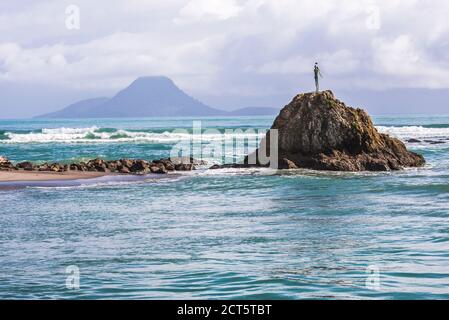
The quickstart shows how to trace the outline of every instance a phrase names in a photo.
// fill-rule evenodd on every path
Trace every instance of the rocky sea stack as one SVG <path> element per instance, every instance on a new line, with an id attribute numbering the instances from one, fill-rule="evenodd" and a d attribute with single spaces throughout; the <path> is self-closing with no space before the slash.
<path id="1" fill-rule="evenodd" d="M 363 109 L 349 107 L 334 97 L 332 91 L 325 91 L 318 93 L 306 93 L 297 95 L 288 105 L 283 108 L 275 120 L 271 128 L 278 130 L 278 145 L 279 169 L 300 168 L 306 168 L 320 170 L 345 171 L 380 171 L 397 170 L 407 167 L 418 167 L 425 164 L 425 160 L 421 155 L 408 151 L 404 143 L 397 139 L 378 132 L 367 113 Z M 269 133 L 268 133 L 265 141 L 269 150 Z"/>

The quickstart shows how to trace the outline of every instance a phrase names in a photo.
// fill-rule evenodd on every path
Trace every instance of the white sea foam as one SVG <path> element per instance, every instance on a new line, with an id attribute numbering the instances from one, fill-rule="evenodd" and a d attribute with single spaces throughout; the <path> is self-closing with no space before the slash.
<path id="1" fill-rule="evenodd" d="M 64 127 L 58 128 L 48 129 L 46 128 L 42 129 L 42 134 L 53 135 L 60 135 L 81 134 L 85 134 L 99 129 L 98 127 L 94 126 L 87 128 L 68 128 Z"/>
<path id="2" fill-rule="evenodd" d="M 421 126 L 407 126 L 397 127 L 377 126 L 377 128 L 380 132 L 385 133 L 403 140 L 412 138 L 419 139 L 445 138 L 449 138 L 449 128 L 428 128 Z"/>
<path id="3" fill-rule="evenodd" d="M 4 135 L 9 139 L 0 140 L 0 143 L 101 143 L 124 142 L 172 143 L 183 141 L 187 141 L 192 139 L 192 135 L 186 132 L 178 131 L 153 132 L 145 131 L 132 131 L 120 129 L 116 130 L 102 130 L 95 126 L 84 128 L 54 128 L 50 129 L 46 128 L 42 129 L 41 132 L 17 133 L 13 132 L 5 132 Z M 404 140 L 412 138 L 419 139 L 430 139 L 434 138 L 439 139 L 444 138 L 449 139 L 449 128 L 428 128 L 420 126 L 377 126 L 379 131 Z M 250 133 L 244 131 L 233 134 L 206 133 L 202 135 L 202 141 L 219 141 L 225 138 L 260 138 L 265 135 L 262 131 Z"/>
<path id="4" fill-rule="evenodd" d="M 191 133 L 176 131 L 171 132 L 167 131 L 161 133 L 144 131 L 130 131 L 121 129 L 108 131 L 100 130 L 100 128 L 94 126 L 86 128 L 65 128 L 43 129 L 39 132 L 22 133 L 6 132 L 7 140 L 0 140 L 0 143 L 94 143 L 129 142 L 169 143 L 175 143 L 181 141 L 187 141 L 193 138 Z M 229 139 L 234 137 L 239 138 L 260 138 L 264 136 L 264 132 L 254 132 L 252 133 L 241 132 L 233 134 L 207 133 L 201 135 L 202 141 L 219 141 L 223 139 Z M 194 139 L 200 139 L 196 135 Z"/>

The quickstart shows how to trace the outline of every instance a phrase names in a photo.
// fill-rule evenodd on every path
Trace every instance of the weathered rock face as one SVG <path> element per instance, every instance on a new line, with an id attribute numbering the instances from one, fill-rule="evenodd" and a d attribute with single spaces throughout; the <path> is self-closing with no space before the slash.
<path id="1" fill-rule="evenodd" d="M 416 167 L 421 166 L 426 162 L 422 156 L 407 150 L 404 144 L 399 140 L 378 132 L 374 126 L 369 116 L 364 110 L 351 108 L 335 98 L 331 90 L 318 93 L 308 93 L 297 95 L 288 105 L 283 108 L 271 127 L 278 130 L 278 144 L 279 168 L 307 168 L 321 170 L 346 171 L 377 171 L 398 170 L 404 167 Z M 266 140 L 268 147 L 270 137 L 268 132 Z"/>

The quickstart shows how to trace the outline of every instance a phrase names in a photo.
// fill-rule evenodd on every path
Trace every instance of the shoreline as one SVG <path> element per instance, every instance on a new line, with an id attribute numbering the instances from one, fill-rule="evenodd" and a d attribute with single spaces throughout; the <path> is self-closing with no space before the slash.
<path id="1" fill-rule="evenodd" d="M 14 172 L 0 171 L 0 191 L 13 190 L 29 187 L 66 187 L 89 186 L 100 184 L 152 182 L 164 179 L 176 179 L 182 176 L 178 173 L 173 172 L 164 175 L 151 173 L 143 174 L 122 174 L 106 172 L 107 173 L 91 172 L 65 172 L 61 173 L 55 172 L 23 172 L 25 171 Z"/>
<path id="2" fill-rule="evenodd" d="M 103 160 L 98 158 L 85 162 L 67 164 L 55 163 L 45 163 L 37 165 L 31 162 L 27 161 L 14 164 L 4 156 L 0 156 L 0 190 L 11 189 L 26 187 L 53 187 L 70 186 L 91 185 L 96 183 L 125 182 L 135 182 L 158 179 L 162 179 L 166 177 L 174 178 L 180 175 L 176 172 L 196 170 L 195 166 L 205 164 L 203 161 L 198 161 L 190 157 L 166 158 L 152 161 L 152 162 L 140 159 Z"/>
<path id="3" fill-rule="evenodd" d="M 100 172 L 82 172 L 76 171 L 54 172 L 25 171 L 0 171 L 0 182 L 23 182 L 28 181 L 32 182 L 55 181 L 75 180 L 90 179 L 111 175 L 110 173 Z"/>

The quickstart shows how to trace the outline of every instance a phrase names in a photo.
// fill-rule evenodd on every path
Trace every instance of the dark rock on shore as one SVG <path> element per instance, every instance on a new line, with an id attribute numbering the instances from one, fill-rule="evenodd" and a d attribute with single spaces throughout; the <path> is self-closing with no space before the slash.
<path id="1" fill-rule="evenodd" d="M 64 170 L 64 166 L 58 163 L 54 163 L 50 165 L 50 171 L 57 172 L 63 172 Z"/>
<path id="2" fill-rule="evenodd" d="M 48 163 L 45 163 L 41 164 L 35 167 L 36 170 L 41 171 L 50 171 L 50 165 Z"/>
<path id="3" fill-rule="evenodd" d="M 106 172 L 108 168 L 108 164 L 105 160 L 99 159 L 95 159 L 87 162 L 86 166 L 87 166 L 88 171 L 99 172 Z"/>
<path id="4" fill-rule="evenodd" d="M 286 158 L 280 158 L 278 162 L 278 168 L 281 169 L 297 169 L 298 167 L 294 162 Z"/>
<path id="5" fill-rule="evenodd" d="M 150 168 L 150 171 L 153 173 L 160 174 L 164 174 L 168 172 L 163 163 L 159 162 L 161 163 L 153 163 Z"/>
<path id="6" fill-rule="evenodd" d="M 149 168 L 149 164 L 147 161 L 143 160 L 135 160 L 129 168 L 130 171 L 133 172 L 147 172 Z M 109 169 L 112 169 L 111 166 L 108 166 Z"/>
<path id="7" fill-rule="evenodd" d="M 336 99 L 331 91 L 324 92 L 299 94 L 286 106 L 282 109 L 270 129 L 278 129 L 278 169 L 306 168 L 320 170 L 345 171 L 379 171 L 398 170 L 404 167 L 418 167 L 424 165 L 425 161 L 421 155 L 408 151 L 404 143 L 397 139 L 378 132 L 367 113 L 361 109 L 355 109 Z M 260 161 L 258 148 L 255 153 L 246 157 L 242 165 L 251 166 L 249 159 L 257 159 L 257 165 L 263 166 Z M 261 143 L 267 145 L 267 153 L 270 154 L 270 132 Z"/>
<path id="8" fill-rule="evenodd" d="M 6 157 L 0 156 L 0 170 L 9 170 L 14 168 L 13 164 L 9 161 Z"/>
<path id="9" fill-rule="evenodd" d="M 25 161 L 27 162 L 22 162 L 17 164 L 16 167 L 18 169 L 22 169 L 28 171 L 32 171 L 34 168 L 33 164 L 31 162 Z"/>
<path id="10" fill-rule="evenodd" d="M 234 163 L 230 164 L 225 164 L 221 165 L 215 164 L 208 169 L 218 169 L 235 168 L 240 169 L 244 168 L 248 168 L 261 167 L 261 165 L 257 164 L 239 163 Z"/>
<path id="11" fill-rule="evenodd" d="M 172 163 L 176 165 L 181 164 L 191 164 L 195 166 L 202 165 L 206 165 L 207 163 L 207 162 L 203 160 L 199 160 L 195 159 L 192 157 L 173 157 L 169 159 Z"/>
<path id="12" fill-rule="evenodd" d="M 140 159 L 135 160 L 131 159 L 110 160 L 110 161 L 97 158 L 87 162 L 83 162 L 67 164 L 54 163 L 52 164 L 44 163 L 39 165 L 35 165 L 29 161 L 18 163 L 15 167 L 6 157 L 0 157 L 0 170 L 16 170 L 39 171 L 65 172 L 68 171 L 84 171 L 129 174 L 146 174 L 150 173 L 165 174 L 171 171 L 186 171 L 195 170 L 197 166 L 207 164 L 203 161 L 199 161 L 195 159 L 187 157 L 185 158 L 177 158 L 171 159 L 167 158 L 155 160 L 151 162 Z"/>
<path id="13" fill-rule="evenodd" d="M 443 144 L 447 143 L 445 141 L 437 140 L 424 140 L 424 142 L 435 145 L 436 144 Z"/>

